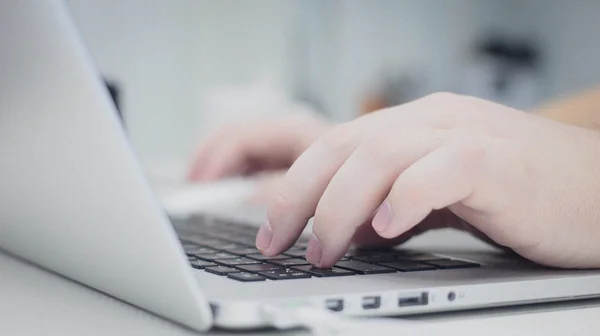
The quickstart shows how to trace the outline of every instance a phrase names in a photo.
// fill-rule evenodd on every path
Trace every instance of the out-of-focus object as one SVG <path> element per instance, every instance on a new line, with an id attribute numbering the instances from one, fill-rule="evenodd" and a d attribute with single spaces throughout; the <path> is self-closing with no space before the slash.
<path id="1" fill-rule="evenodd" d="M 281 116 L 286 114 L 309 113 L 316 113 L 310 106 L 294 100 L 284 86 L 273 80 L 266 78 L 260 78 L 253 83 L 246 85 L 234 85 L 214 87 L 205 91 L 199 95 L 201 100 L 201 107 L 196 116 L 196 126 L 197 142 L 201 141 L 209 133 L 227 124 L 249 122 L 272 117 Z"/>
<path id="2" fill-rule="evenodd" d="M 108 79 L 104 79 L 105 84 L 108 90 L 110 95 L 121 118 L 123 121 L 123 115 L 121 103 L 121 87 L 116 81 Z"/>
<path id="3" fill-rule="evenodd" d="M 529 109 L 537 103 L 540 96 L 541 78 L 541 52 L 537 45 L 531 40 L 500 37 L 493 36 L 484 39 L 475 45 L 468 63 L 463 84 L 460 89 L 462 93 L 497 102 L 505 105 L 524 110 Z"/>
<path id="4" fill-rule="evenodd" d="M 535 108 L 533 113 L 561 122 L 582 127 L 593 129 L 600 130 L 600 85 L 577 94 L 564 97 L 560 97 Z"/>
<path id="5" fill-rule="evenodd" d="M 402 104 L 418 98 L 421 81 L 419 81 L 420 77 L 408 71 L 395 71 L 391 69 L 383 69 L 375 78 L 373 84 L 368 87 L 361 102 L 360 111 L 361 115 L 367 114 L 385 108 Z"/>
<path id="6" fill-rule="evenodd" d="M 229 210 L 233 207 L 241 206 L 247 204 L 252 196 L 257 192 L 256 182 L 251 179 L 234 178 L 211 183 L 197 184 L 172 184 L 159 186 L 158 191 L 165 209 L 172 217 L 187 217 L 199 213 L 212 212 L 216 210 L 223 209 Z"/>

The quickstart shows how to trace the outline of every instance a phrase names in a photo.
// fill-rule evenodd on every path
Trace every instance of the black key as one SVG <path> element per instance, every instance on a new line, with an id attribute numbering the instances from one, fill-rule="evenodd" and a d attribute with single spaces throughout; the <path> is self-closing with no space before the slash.
<path id="1" fill-rule="evenodd" d="M 380 265 L 396 269 L 405 272 L 422 271 L 433 270 L 438 269 L 434 266 L 415 262 L 406 260 L 398 260 L 393 262 L 381 263 Z"/>
<path id="2" fill-rule="evenodd" d="M 433 254 L 417 253 L 419 254 L 405 255 L 400 255 L 396 258 L 401 259 L 415 261 L 421 261 L 425 262 L 428 261 L 443 260 L 448 258 L 432 255 Z"/>
<path id="3" fill-rule="evenodd" d="M 334 265 L 337 267 L 354 271 L 360 274 L 373 274 L 388 273 L 392 273 L 396 272 L 396 270 L 386 267 L 378 265 L 366 263 L 359 261 L 351 260 L 349 261 L 341 261 Z"/>
<path id="4" fill-rule="evenodd" d="M 199 247 L 198 245 L 190 242 L 188 242 L 184 240 L 180 240 L 181 244 L 183 248 L 183 249 L 187 251 L 189 249 L 194 249 Z"/>
<path id="5" fill-rule="evenodd" d="M 370 263 L 374 263 L 387 262 L 395 261 L 397 258 L 397 256 L 392 254 L 373 254 L 375 255 L 362 256 L 358 256 L 352 257 L 352 259 Z"/>
<path id="6" fill-rule="evenodd" d="M 266 279 L 265 277 L 255 274 L 242 272 L 240 273 L 231 273 L 227 275 L 228 278 L 244 282 L 250 282 L 265 281 Z"/>
<path id="7" fill-rule="evenodd" d="M 480 265 L 476 263 L 463 261 L 459 260 L 444 259 L 440 260 L 436 260 L 424 262 L 426 263 L 437 267 L 442 269 L 446 269 L 465 268 L 480 267 Z"/>
<path id="8" fill-rule="evenodd" d="M 243 265 L 260 264 L 262 262 L 255 260 L 251 259 L 242 257 L 243 258 L 227 259 L 215 259 L 214 262 L 220 265 L 225 266 L 230 266 L 230 267 L 234 266 Z"/>
<path id="9" fill-rule="evenodd" d="M 280 270 L 260 272 L 258 274 L 263 276 L 271 280 L 276 280 L 297 279 L 310 278 L 311 276 L 310 274 L 293 269 L 282 269 Z"/>
<path id="10" fill-rule="evenodd" d="M 244 247 L 250 247 L 254 245 L 255 243 L 255 237 L 252 237 L 252 239 L 249 244 L 248 241 L 249 237 L 239 233 L 233 232 L 229 232 L 227 233 L 223 233 L 218 236 L 220 238 L 228 241 L 232 243 L 240 245 Z"/>
<path id="11" fill-rule="evenodd" d="M 245 256 L 256 260 L 264 261 L 279 260 L 285 259 L 289 259 L 289 256 L 282 255 L 274 256 L 271 257 L 265 256 L 259 253 L 260 254 L 251 254 Z"/>
<path id="12" fill-rule="evenodd" d="M 199 259 L 197 258 L 196 257 L 192 255 L 188 255 L 188 261 L 193 261 Z"/>
<path id="13" fill-rule="evenodd" d="M 232 231 L 233 232 L 241 236 L 250 236 L 256 238 L 256 233 L 257 235 L 258 230 L 257 228 L 240 226 L 238 225 L 233 228 Z"/>
<path id="14" fill-rule="evenodd" d="M 247 272 L 254 273 L 266 271 L 271 271 L 284 269 L 284 268 L 278 265 L 273 264 L 269 264 L 263 263 L 264 264 L 244 265 L 237 266 L 235 267 L 239 269 Z"/>
<path id="15" fill-rule="evenodd" d="M 256 238 L 253 234 L 253 236 L 242 236 L 238 237 L 234 240 L 233 241 L 239 244 L 245 245 L 249 247 L 251 247 L 255 245 L 255 242 Z"/>
<path id="16" fill-rule="evenodd" d="M 247 247 L 248 248 L 245 248 L 231 249 L 226 252 L 233 254 L 245 256 L 245 255 L 254 254 L 260 254 L 260 252 L 259 250 L 255 248 Z"/>
<path id="17" fill-rule="evenodd" d="M 190 263 L 193 268 L 202 269 L 209 267 L 217 266 L 215 263 L 207 261 L 196 259 L 198 260 L 190 261 Z"/>
<path id="18" fill-rule="evenodd" d="M 207 237 L 204 233 L 195 232 L 194 230 L 185 230 L 187 231 L 183 234 L 182 234 L 180 238 L 182 241 L 194 243 L 199 239 L 208 239 L 208 235 Z"/>
<path id="19" fill-rule="evenodd" d="M 411 255 L 415 255 L 422 254 L 424 253 L 416 251 L 405 249 L 392 249 L 391 252 L 392 253 L 396 255 L 407 255 L 405 256 Z"/>
<path id="20" fill-rule="evenodd" d="M 217 252 L 217 253 L 197 254 L 193 255 L 200 259 L 208 261 L 212 261 L 218 259 L 232 259 L 239 258 L 239 256 L 223 252 Z"/>
<path id="21" fill-rule="evenodd" d="M 348 250 L 344 256 L 344 257 L 348 257 L 352 259 L 356 257 L 369 256 L 374 254 L 376 253 L 372 251 L 358 250 Z"/>
<path id="22" fill-rule="evenodd" d="M 204 269 L 207 272 L 219 275 L 227 275 L 231 273 L 238 273 L 241 271 L 234 268 L 222 266 L 215 266 L 213 267 L 208 267 Z"/>
<path id="23" fill-rule="evenodd" d="M 231 230 L 230 230 L 226 228 L 217 227 L 215 228 L 211 228 L 207 233 L 211 235 L 213 237 L 221 239 L 226 239 L 225 237 L 232 233 Z"/>
<path id="24" fill-rule="evenodd" d="M 223 240 L 214 238 L 210 238 L 198 237 L 199 238 L 195 238 L 189 239 L 193 242 L 203 247 L 207 247 L 212 248 L 217 246 L 221 246 L 226 244 L 229 243 Z"/>
<path id="25" fill-rule="evenodd" d="M 295 258 L 290 258 L 292 259 L 272 260 L 268 261 L 268 262 L 286 267 L 295 266 L 305 265 L 309 265 L 309 264 L 305 259 Z"/>
<path id="26" fill-rule="evenodd" d="M 304 249 L 291 249 L 289 250 L 284 252 L 283 255 L 289 256 L 289 257 L 304 258 L 306 254 L 306 250 Z"/>
<path id="27" fill-rule="evenodd" d="M 243 237 L 244 239 L 248 238 L 256 239 L 257 230 L 255 229 L 238 229 L 234 232 L 240 237 Z"/>
<path id="28" fill-rule="evenodd" d="M 218 218 L 214 217 L 213 220 L 213 222 L 216 227 L 223 228 L 234 228 L 239 225 L 240 225 L 231 219 L 223 218 Z"/>
<path id="29" fill-rule="evenodd" d="M 248 248 L 248 246 L 236 243 L 228 243 L 221 246 L 215 246 L 214 248 L 220 251 L 229 252 L 229 250 L 240 249 L 244 248 Z"/>
<path id="30" fill-rule="evenodd" d="M 197 248 L 193 249 L 186 250 L 186 254 L 189 255 L 203 254 L 207 254 L 216 253 L 217 251 L 213 249 L 204 247 L 195 247 Z"/>
<path id="31" fill-rule="evenodd" d="M 202 246 L 209 247 L 214 249 L 221 250 L 225 247 L 229 245 L 231 245 L 231 247 L 234 247 L 230 241 L 223 239 L 218 238 L 220 239 L 214 239 L 210 241 L 204 242 L 206 243 L 201 244 Z"/>
<path id="32" fill-rule="evenodd" d="M 327 277 L 340 276 L 352 275 L 356 274 L 352 271 L 335 267 L 327 269 L 316 268 L 310 265 L 305 266 L 295 266 L 291 268 L 306 272 L 314 276 L 319 277 Z"/>
<path id="33" fill-rule="evenodd" d="M 188 217 L 186 223 L 187 225 L 196 226 L 203 226 L 206 224 L 207 220 L 206 215 L 200 214 L 195 214 L 195 215 Z"/>
<path id="34" fill-rule="evenodd" d="M 397 254 L 397 251 L 392 249 L 387 248 L 385 249 L 349 249 L 344 256 L 349 257 L 366 256 L 377 255 L 381 255 L 388 254 L 393 255 Z"/>

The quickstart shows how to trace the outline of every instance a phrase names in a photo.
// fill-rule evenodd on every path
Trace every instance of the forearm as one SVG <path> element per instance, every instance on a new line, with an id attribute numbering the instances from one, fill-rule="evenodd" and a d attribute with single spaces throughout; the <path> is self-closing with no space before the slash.
<path id="1" fill-rule="evenodd" d="M 600 86 L 598 86 L 578 94 L 554 101 L 544 105 L 535 110 L 534 113 L 547 118 L 561 122 L 595 130 L 600 131 Z"/>

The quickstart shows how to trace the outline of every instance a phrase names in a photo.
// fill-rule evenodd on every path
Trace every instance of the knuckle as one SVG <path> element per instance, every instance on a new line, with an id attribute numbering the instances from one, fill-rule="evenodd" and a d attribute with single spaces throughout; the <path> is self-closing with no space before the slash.
<path id="1" fill-rule="evenodd" d="M 373 161 L 378 164 L 384 164 L 388 163 L 393 160 L 397 153 L 396 152 L 394 144 L 395 144 L 390 134 L 381 134 L 369 138 L 364 141 L 359 147 L 360 151 L 363 152 L 368 159 Z"/>
<path id="2" fill-rule="evenodd" d="M 438 102 L 443 102 L 445 103 L 455 101 L 461 99 L 462 96 L 454 93 L 441 91 L 442 92 L 437 92 L 430 94 L 425 98 L 428 100 Z"/>
<path id="3" fill-rule="evenodd" d="M 486 149 L 482 144 L 474 142 L 466 142 L 468 143 L 463 143 L 458 146 L 457 154 L 459 162 L 461 163 L 461 165 L 470 171 L 477 171 L 481 166 L 483 162 L 486 155 Z"/>
<path id="4" fill-rule="evenodd" d="M 328 225 L 328 223 L 336 223 L 338 216 L 339 212 L 336 212 L 334 208 L 330 202 L 325 201 L 321 200 L 318 205 L 315 211 L 315 216 L 314 218 L 315 222 L 315 226 L 320 227 L 320 230 L 323 230 L 323 227 Z"/>
<path id="5" fill-rule="evenodd" d="M 293 207 L 292 201 L 290 200 L 289 193 L 281 186 L 274 194 L 267 212 L 267 218 L 271 224 L 276 223 L 280 221 L 284 218 L 290 214 Z"/>
<path id="6" fill-rule="evenodd" d="M 472 183 L 477 184 L 481 179 L 483 173 L 484 175 L 485 168 L 484 166 L 486 161 L 487 151 L 482 139 L 472 138 L 468 140 L 464 139 L 455 145 L 453 159 L 456 163 L 458 168 L 464 176 L 468 176 L 468 178 Z"/>
<path id="7" fill-rule="evenodd" d="M 425 193 L 423 188 L 418 184 L 413 183 L 409 180 L 404 179 L 402 182 L 394 186 L 388 196 L 388 200 L 393 213 L 396 208 L 403 208 L 403 206 L 398 205 L 405 204 L 417 204 L 422 203 L 425 198 Z"/>
<path id="8" fill-rule="evenodd" d="M 433 126 L 444 129 L 451 128 L 472 117 L 473 112 L 478 112 L 479 108 L 472 108 L 478 105 L 476 99 L 468 96 L 447 92 L 437 92 L 426 97 L 426 101 L 431 104 L 432 108 L 428 109 L 428 115 Z"/>
<path id="9" fill-rule="evenodd" d="M 344 149 L 348 146 L 355 135 L 354 129 L 351 124 L 347 123 L 335 127 L 328 131 L 319 138 L 319 142 L 331 150 L 336 151 Z"/>

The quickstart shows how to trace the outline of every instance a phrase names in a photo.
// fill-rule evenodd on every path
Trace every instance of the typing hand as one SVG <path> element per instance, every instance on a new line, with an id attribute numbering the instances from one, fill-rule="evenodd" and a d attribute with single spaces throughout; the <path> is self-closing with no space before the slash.
<path id="1" fill-rule="evenodd" d="M 265 171 L 287 169 L 314 140 L 330 127 L 325 121 L 308 115 L 294 115 L 257 123 L 233 125 L 223 128 L 213 134 L 198 148 L 187 177 L 192 181 L 205 182 L 238 175 L 248 175 Z"/>
<path id="2" fill-rule="evenodd" d="M 292 165 L 269 206 L 268 221 L 260 229 L 256 243 L 265 255 L 277 255 L 292 245 L 310 218 L 314 216 L 313 234 L 307 252 L 307 259 L 316 267 L 330 267 L 342 257 L 352 241 L 379 243 L 398 243 L 421 231 L 431 228 L 449 226 L 474 229 L 495 242 L 539 263 L 561 267 L 600 267 L 600 177 L 600 136 L 594 132 L 558 123 L 478 99 L 448 94 L 435 94 L 408 104 L 384 110 L 332 128 L 315 141 Z"/>

